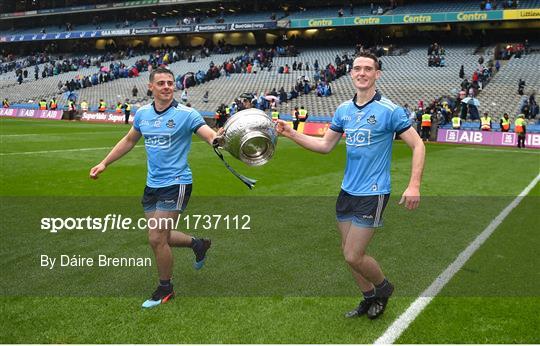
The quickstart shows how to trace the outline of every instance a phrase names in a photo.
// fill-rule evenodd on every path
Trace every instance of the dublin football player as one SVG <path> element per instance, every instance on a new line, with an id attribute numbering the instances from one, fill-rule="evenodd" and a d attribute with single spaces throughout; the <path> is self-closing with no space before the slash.
<path id="1" fill-rule="evenodd" d="M 425 149 L 420 137 L 412 127 L 404 110 L 382 95 L 376 89 L 376 82 L 381 76 L 377 57 L 371 54 L 360 53 L 354 60 L 350 75 L 356 92 L 352 99 L 343 103 L 337 108 L 329 129 L 322 138 L 311 137 L 295 131 L 283 121 L 278 120 L 277 131 L 307 149 L 321 153 L 327 153 L 334 149 L 341 137 L 345 133 L 346 149 L 346 166 L 340 192 L 336 204 L 336 216 L 338 228 L 341 234 L 343 255 L 363 296 L 359 306 L 347 313 L 346 318 L 366 315 L 371 319 L 375 319 L 383 313 L 394 290 L 394 286 L 385 275 L 377 261 L 367 253 L 368 245 L 383 222 L 383 213 L 390 195 L 390 169 L 392 145 L 397 134 L 412 150 L 412 170 L 409 182 L 403 193 L 399 203 L 410 209 L 418 208 L 420 198 L 420 187 L 424 163 Z"/>
<path id="2" fill-rule="evenodd" d="M 174 297 L 173 283 L 171 282 L 173 271 L 173 255 L 171 247 L 191 247 L 195 256 L 194 268 L 199 269 L 203 266 L 207 252 L 211 244 L 210 239 L 199 239 L 173 229 L 173 225 L 163 220 L 176 220 L 187 205 L 192 189 L 192 174 L 187 159 L 194 133 L 211 145 L 217 134 L 208 126 L 197 111 L 178 103 L 173 99 L 174 85 L 174 74 L 166 68 L 159 67 L 150 73 L 149 86 L 155 101 L 138 109 L 135 115 L 133 125 L 128 132 L 102 161 L 90 170 L 90 178 L 96 179 L 105 171 L 108 166 L 126 154 L 134 147 L 141 137 L 143 137 L 147 156 L 147 178 L 142 199 L 142 204 L 146 218 L 156 220 L 149 223 L 148 239 L 155 256 L 159 278 L 159 284 L 150 298 L 141 305 L 146 308 L 152 307 L 165 303 Z"/>

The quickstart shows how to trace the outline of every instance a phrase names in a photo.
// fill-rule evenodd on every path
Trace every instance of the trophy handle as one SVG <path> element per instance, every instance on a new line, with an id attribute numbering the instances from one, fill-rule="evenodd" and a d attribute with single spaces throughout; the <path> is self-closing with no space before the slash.
<path id="1" fill-rule="evenodd" d="M 215 148 L 223 148 L 225 143 L 225 140 L 223 135 L 219 135 L 217 136 L 216 136 L 212 143 L 212 146 Z"/>

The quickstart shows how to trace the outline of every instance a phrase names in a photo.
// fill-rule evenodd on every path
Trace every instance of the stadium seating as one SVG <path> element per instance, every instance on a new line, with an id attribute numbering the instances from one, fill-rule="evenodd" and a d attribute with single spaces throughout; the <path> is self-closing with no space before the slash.
<path id="1" fill-rule="evenodd" d="M 380 90 L 384 95 L 398 104 L 415 107 L 420 99 L 427 103 L 440 96 L 453 95 L 460 84 L 459 69 L 463 63 L 466 76 L 470 76 L 477 67 L 478 55 L 474 55 L 475 46 L 446 46 L 446 67 L 427 67 L 427 47 L 408 47 L 408 53 L 398 56 L 382 56 L 383 75 L 378 84 Z M 316 58 L 321 69 L 330 63 L 334 64 L 335 57 L 353 53 L 350 47 L 305 48 L 297 57 L 275 57 L 272 71 L 260 71 L 256 74 L 232 74 L 228 77 L 222 77 L 188 89 L 188 101 L 196 108 L 204 112 L 214 112 L 221 103 L 229 104 L 244 91 L 259 94 L 283 87 L 288 93 L 300 77 L 304 76 L 312 80 L 314 72 L 313 65 Z M 501 67 L 500 71 L 484 89 L 478 97 L 481 103 L 480 112 L 488 111 L 496 122 L 502 113 L 507 112 L 513 117 L 517 112 L 520 97 L 517 93 L 517 83 L 520 78 L 525 79 L 527 84 L 526 92 L 540 89 L 540 54 L 528 54 L 519 59 L 513 58 Z M 98 71 L 96 67 L 61 74 L 36 81 L 31 76 L 21 85 L 13 85 L 14 79 L 9 79 L 7 75 L 15 76 L 13 72 L 0 77 L 0 93 L 15 103 L 25 103 L 30 100 L 49 99 L 55 95 L 61 103 L 66 102 L 58 92 L 57 84 L 80 75 L 88 75 Z M 128 98 L 136 106 L 150 101 L 146 94 L 148 79 L 148 72 L 142 72 L 139 77 L 119 79 L 92 87 L 76 91 L 80 100 L 86 100 L 94 107 L 102 97 L 111 106 Z M 290 114 L 295 106 L 305 106 L 312 116 L 311 121 L 329 121 L 337 105 L 352 97 L 354 90 L 349 77 L 345 76 L 331 83 L 333 96 L 325 97 L 318 97 L 312 92 L 280 105 L 278 109 L 281 114 Z M 170 64 L 170 68 L 176 76 L 190 72 L 207 71 L 211 61 L 220 66 L 224 61 L 242 54 L 239 51 L 222 55 L 215 54 L 190 64 L 185 60 Z M 310 64 L 310 71 L 292 71 L 288 74 L 277 74 L 277 66 L 292 65 L 295 61 Z M 132 99 L 131 92 L 135 85 L 139 91 L 138 97 Z M 139 57 L 122 60 L 127 65 L 133 64 Z M 201 98 L 207 90 L 209 94 L 209 102 L 203 102 Z M 505 95 L 505 102 L 500 102 L 501 95 Z M 174 95 L 180 100 L 180 90 Z M 2 83 L 13 83 L 4 88 Z"/>
<path id="2" fill-rule="evenodd" d="M 526 82 L 525 94 L 540 90 L 540 53 L 532 53 L 528 55 L 524 55 L 520 58 L 512 57 L 506 65 L 502 66 L 500 72 L 496 74 L 492 80 L 480 94 L 478 98 L 481 103 L 481 111 L 488 111 L 493 118 L 497 120 L 506 112 L 510 115 L 511 119 L 520 111 L 519 107 L 522 96 L 517 93 L 518 87 L 518 82 L 520 78 Z"/>

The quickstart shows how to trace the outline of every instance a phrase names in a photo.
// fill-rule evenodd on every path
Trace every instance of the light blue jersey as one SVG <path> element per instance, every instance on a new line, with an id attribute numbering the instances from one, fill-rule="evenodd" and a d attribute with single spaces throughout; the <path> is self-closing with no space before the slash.
<path id="1" fill-rule="evenodd" d="M 144 139 L 148 165 L 147 186 L 157 188 L 178 184 L 192 184 L 192 174 L 187 161 L 187 157 L 191 146 L 192 136 L 205 122 L 202 117 L 196 110 L 182 105 L 173 100 L 171 106 L 163 112 L 157 112 L 152 104 L 146 105 L 138 109 L 134 118 L 133 127 L 143 135 Z"/>
<path id="2" fill-rule="evenodd" d="M 337 108 L 330 127 L 333 131 L 345 133 L 346 138 L 347 158 L 342 189 L 351 195 L 362 196 L 388 194 L 391 189 L 390 172 L 391 154 L 394 134 L 399 134 L 405 131 L 411 126 L 410 121 L 403 108 L 397 106 L 389 100 L 383 97 L 377 92 L 372 100 L 360 108 L 356 103 L 356 96 L 351 100 L 344 102 Z"/>

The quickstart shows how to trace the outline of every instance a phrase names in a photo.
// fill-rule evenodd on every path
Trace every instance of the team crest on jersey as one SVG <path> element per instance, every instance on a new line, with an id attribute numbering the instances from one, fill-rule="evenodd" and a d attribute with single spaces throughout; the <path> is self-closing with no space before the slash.
<path id="1" fill-rule="evenodd" d="M 377 121 L 376 120 L 375 115 L 372 115 L 368 117 L 367 123 L 369 123 L 371 125 L 375 125 Z"/>
<path id="2" fill-rule="evenodd" d="M 169 128 L 173 128 L 175 127 L 175 123 L 173 119 L 171 119 L 167 121 L 166 126 Z"/>

